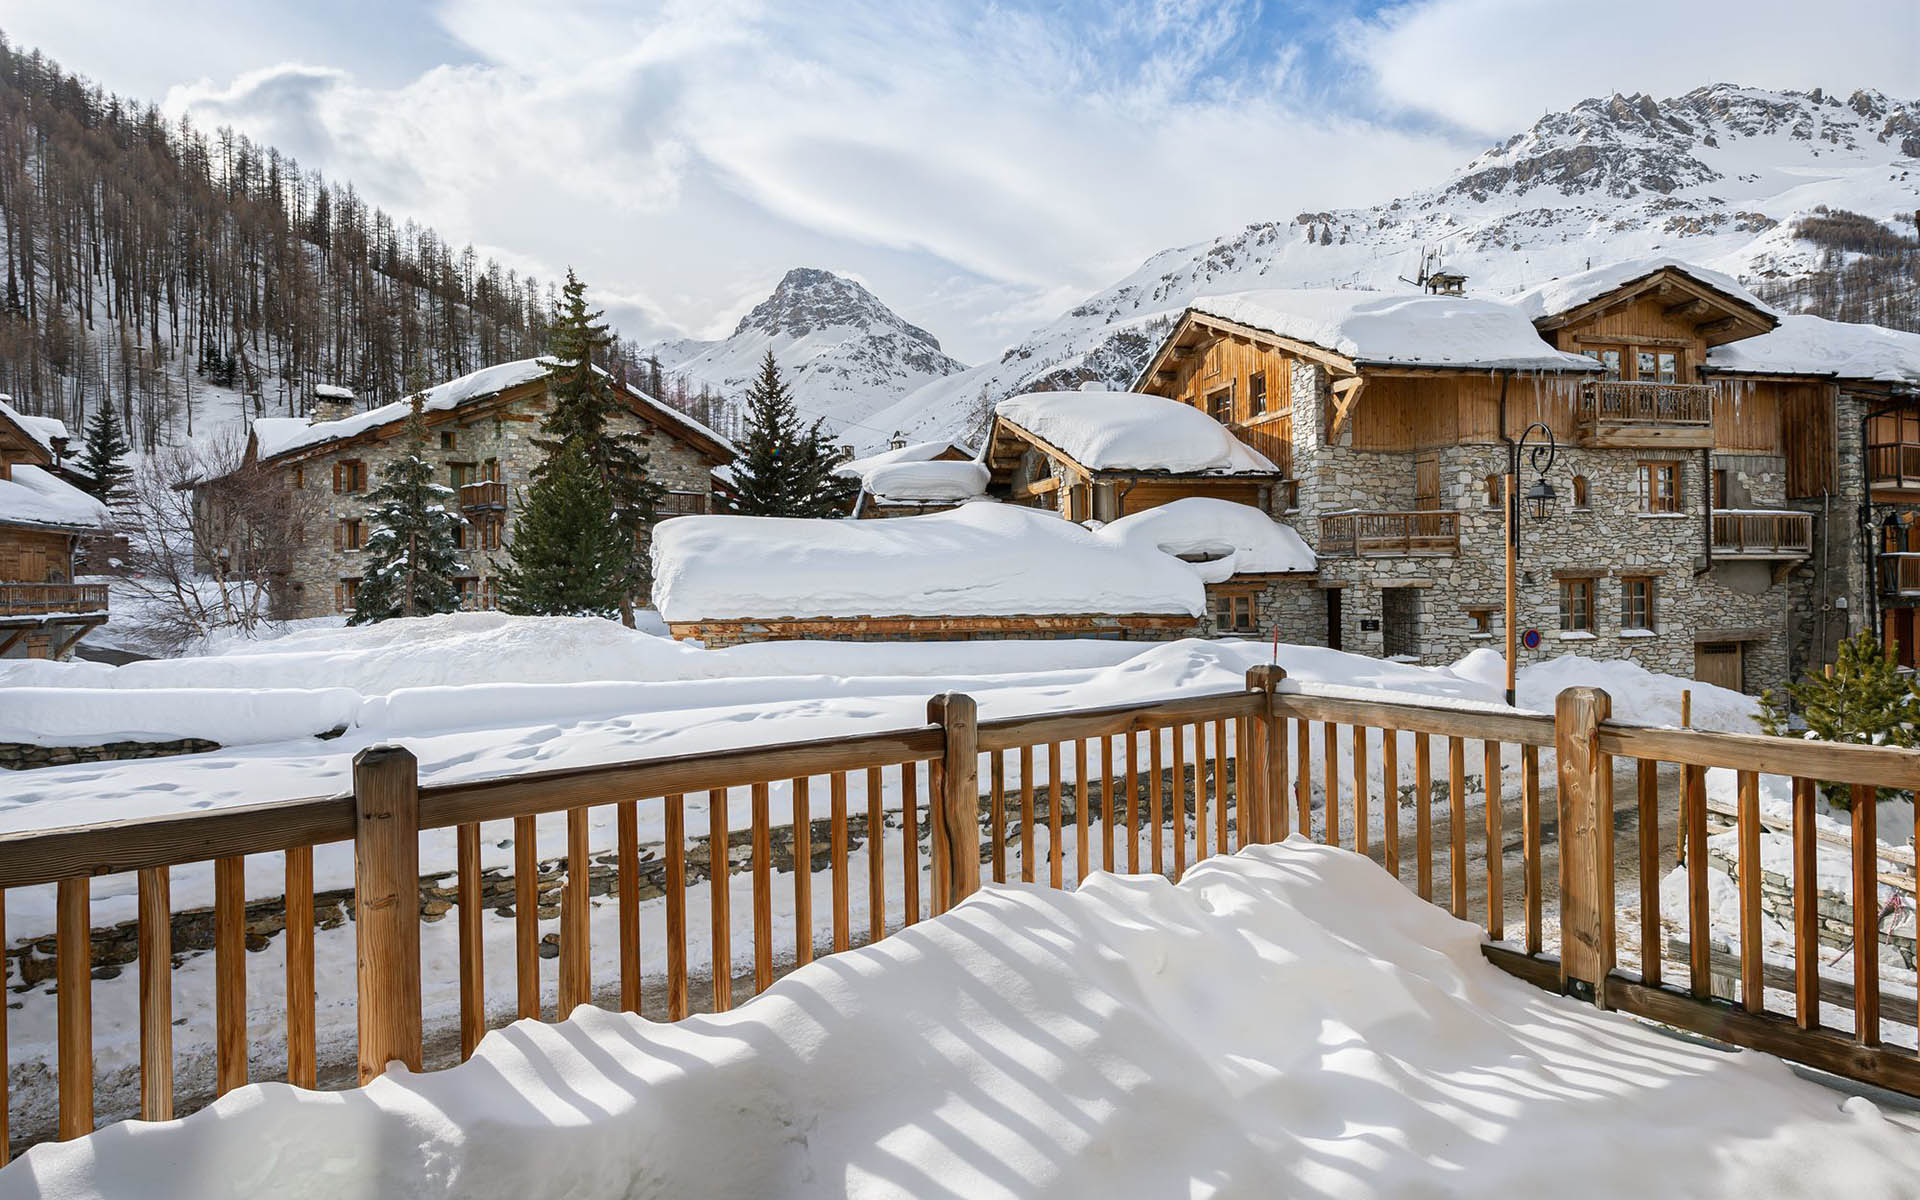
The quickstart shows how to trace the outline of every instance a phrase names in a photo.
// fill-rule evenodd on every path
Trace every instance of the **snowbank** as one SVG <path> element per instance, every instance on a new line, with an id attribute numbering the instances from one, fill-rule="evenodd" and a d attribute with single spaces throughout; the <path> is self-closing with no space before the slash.
<path id="1" fill-rule="evenodd" d="M 1252 506 L 1208 497 L 1188 497 L 1120 518 L 1097 531 L 1099 536 L 1116 544 L 1142 550 L 1156 550 L 1179 557 L 1205 561 L 1204 576 L 1212 583 L 1234 574 L 1312 572 L 1317 568 L 1317 557 L 1295 531 Z"/>
<path id="2" fill-rule="evenodd" d="M 1723 1052 L 1522 984 L 1482 961 L 1479 929 L 1422 902 L 1361 857 L 1298 840 L 1196 865 L 1182 884 L 1096 874 L 1075 894 L 1027 886 L 989 888 L 945 916 L 794 972 L 736 1011 L 667 1025 L 592 1008 L 557 1026 L 523 1022 L 489 1033 L 466 1065 L 418 1076 L 397 1068 L 367 1088 L 330 1095 L 268 1082 L 240 1088 L 183 1121 L 117 1124 L 82 1140 L 39 1144 L 0 1174 L 0 1197 L 454 1195 L 477 1198 L 533 1196 L 1027 1195 L 1145 1197 L 1192 1194 L 1428 1195 L 1451 1180 L 1474 1195 L 1630 1194 L 1717 1197 L 1903 1194 L 1920 1169 L 1920 1143 L 1864 1099 L 1842 1099 L 1762 1054 Z"/>
<path id="3" fill-rule="evenodd" d="M 1130 470 L 1209 474 L 1278 474 L 1278 468 L 1269 460 L 1234 437 L 1224 426 L 1198 409 L 1167 398 L 1127 392 L 1030 392 L 1000 400 L 995 413 L 1056 447 L 1090 470 Z"/>
<path id="4" fill-rule="evenodd" d="M 107 507 L 95 498 L 41 467 L 16 463 L 11 469 L 11 480 L 0 480 L 0 521 L 81 530 L 97 529 L 107 522 Z"/>
<path id="5" fill-rule="evenodd" d="M 864 477 L 865 487 L 873 496 L 896 501 L 963 501 L 985 496 L 990 473 L 984 464 L 974 461 L 924 461 L 888 464 L 873 468 Z"/>
<path id="6" fill-rule="evenodd" d="M 1797 374 L 1898 383 L 1920 383 L 1920 334 L 1864 324 L 1843 323 L 1811 315 L 1797 314 L 1783 317 L 1778 327 L 1769 333 L 1711 348 L 1708 352 L 1706 369 L 1711 372 L 1742 372 L 1760 374 Z"/>
<path id="7" fill-rule="evenodd" d="M 1636 724 L 1679 727 L 1681 723 L 1681 692 L 1691 691 L 1691 726 L 1697 729 L 1727 732 L 1758 733 L 1759 704 L 1756 698 L 1708 683 L 1652 672 L 1628 660 L 1596 660 L 1571 654 L 1522 667 L 1515 680 L 1519 707 L 1552 713 L 1557 695 L 1566 688 L 1578 686 L 1600 687 L 1610 694 L 1613 719 Z M 1489 656 L 1493 672 L 1501 672 L 1502 657 L 1491 651 L 1477 651 L 1468 657 Z M 1480 677 L 1475 671 L 1462 672 L 1466 659 L 1454 670 Z"/>
<path id="8" fill-rule="evenodd" d="M 1189 304 L 1191 310 L 1325 348 L 1362 363 L 1540 371 L 1592 371 L 1592 360 L 1555 350 L 1544 342 L 1527 318 L 1510 305 L 1494 301 L 1417 293 L 1386 293 L 1344 289 L 1272 289 L 1199 297 Z"/>
<path id="9" fill-rule="evenodd" d="M 1194 572 L 1168 555 L 1134 553 L 1052 513 L 999 504 L 972 504 L 951 511 L 882 521 L 834 521 L 726 516 L 683 517 L 660 525 L 654 538 L 654 604 L 669 621 L 916 616 L 1000 616 L 1094 613 L 1199 615 L 1204 609 L 1204 589 Z"/>
<path id="10" fill-rule="evenodd" d="M 49 746 L 85 746 L 117 741 L 166 741 L 198 737 L 225 745 L 292 740 L 344 728 L 356 722 L 362 697 L 350 689 L 169 689 L 117 690 L 50 687 L 10 687 L 0 690 L 0 742 L 21 742 Z"/>
<path id="11" fill-rule="evenodd" d="M 1623 260 L 1558 278 L 1519 293 L 1505 301 L 1531 321 L 1564 313 L 1623 286 L 1645 278 L 1663 269 L 1672 269 L 1710 288 L 1763 313 L 1778 315 L 1778 311 L 1750 292 L 1731 276 L 1671 256 L 1653 256 Z"/>

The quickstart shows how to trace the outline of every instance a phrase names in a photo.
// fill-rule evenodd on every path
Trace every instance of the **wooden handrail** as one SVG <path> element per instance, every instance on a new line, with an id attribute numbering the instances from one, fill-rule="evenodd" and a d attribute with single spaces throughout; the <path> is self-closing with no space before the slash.
<path id="1" fill-rule="evenodd" d="M 1340 556 L 1386 556 L 1419 554 L 1452 554 L 1459 549 L 1459 512 L 1437 509 L 1395 512 L 1375 511 L 1325 514 L 1320 519 L 1320 542 L 1317 548 L 1321 554 Z"/>
<path id="2" fill-rule="evenodd" d="M 1735 510 L 1715 509 L 1712 513 L 1713 547 L 1716 554 L 1785 555 L 1803 556 L 1812 552 L 1813 518 L 1811 513 L 1789 510 Z"/>
<path id="3" fill-rule="evenodd" d="M 1585 382 L 1582 389 L 1582 419 L 1633 424 L 1712 424 L 1715 387 L 1705 384 L 1688 384 L 1651 381 L 1598 380 Z"/>
<path id="4" fill-rule="evenodd" d="M 101 584 L 75 584 L 32 582 L 0 582 L 0 615 L 25 615 L 51 613 L 105 611 L 109 604 L 108 586 Z"/>

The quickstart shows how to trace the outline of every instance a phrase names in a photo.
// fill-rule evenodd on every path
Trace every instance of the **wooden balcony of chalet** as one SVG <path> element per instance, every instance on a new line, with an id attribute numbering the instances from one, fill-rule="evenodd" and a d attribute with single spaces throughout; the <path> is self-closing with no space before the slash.
<path id="1" fill-rule="evenodd" d="M 485 480 L 463 485 L 458 489 L 459 507 L 466 512 L 505 511 L 507 505 L 507 488 L 504 482 L 496 480 Z"/>
<path id="2" fill-rule="evenodd" d="M 1876 491 L 1909 491 L 1920 495 L 1920 443 L 1905 441 L 1871 442 L 1867 448 L 1867 471 L 1869 486 Z"/>
<path id="3" fill-rule="evenodd" d="M 108 608 L 108 587 L 103 584 L 73 584 L 0 582 L 0 617 L 40 617 L 55 614 L 80 613 L 105 613 Z"/>
<path id="4" fill-rule="evenodd" d="M 1459 550 L 1459 513 L 1454 511 L 1429 510 L 1406 512 L 1354 512 L 1330 514 L 1321 518 L 1318 552 L 1326 557 L 1401 557 L 1454 555 Z"/>
<path id="5" fill-rule="evenodd" d="M 1797 560 L 1809 557 L 1812 551 L 1813 518 L 1811 513 L 1782 510 L 1731 510 L 1717 509 L 1712 512 L 1712 555 L 1717 560 Z"/>
<path id="6" fill-rule="evenodd" d="M 1583 383 L 1579 415 L 1579 441 L 1584 445 L 1602 448 L 1709 448 L 1713 445 L 1714 387 L 1710 385 L 1643 381 L 1600 380 Z"/>
<path id="7" fill-rule="evenodd" d="M 1881 594 L 1888 597 L 1920 598 L 1920 552 L 1883 552 L 1878 555 Z"/>

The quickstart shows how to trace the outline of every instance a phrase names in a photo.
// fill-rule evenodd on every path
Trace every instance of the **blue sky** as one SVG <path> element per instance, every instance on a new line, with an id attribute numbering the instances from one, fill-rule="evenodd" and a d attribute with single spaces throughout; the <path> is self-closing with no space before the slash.
<path id="1" fill-rule="evenodd" d="M 373 201 L 543 277 L 576 266 L 626 331 L 637 336 L 722 333 L 792 265 L 820 266 L 854 275 L 966 361 L 978 361 L 1163 249 L 1305 210 L 1374 202 L 1430 183 L 1547 110 L 1613 91 L 1675 94 L 1710 81 L 1920 94 L 1920 2 L 1823 0 L 1819 22 L 1787 0 L 1617 0 L 1606 9 L 1538 0 L 1407 0 L 1398 4 L 1133 0 L 1109 3 L 703 0 L 437 0 L 433 3 L 189 0 L 0 0 L 0 31 L 115 89 L 210 123 L 230 123 L 354 185 Z"/>

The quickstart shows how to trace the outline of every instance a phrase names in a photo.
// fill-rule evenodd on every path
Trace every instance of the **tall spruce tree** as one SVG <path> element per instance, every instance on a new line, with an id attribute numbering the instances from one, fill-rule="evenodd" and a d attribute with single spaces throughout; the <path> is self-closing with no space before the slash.
<path id="1" fill-rule="evenodd" d="M 131 450 L 111 404 L 103 402 L 97 408 L 86 429 L 84 448 L 78 464 L 92 477 L 87 489 L 100 500 L 110 502 L 118 496 L 132 472 L 125 459 Z"/>
<path id="2" fill-rule="evenodd" d="M 803 428 L 789 389 L 770 349 L 764 358 L 760 373 L 748 391 L 742 452 L 734 467 L 735 487 L 733 510 L 746 515 L 825 518 L 845 515 L 855 490 L 853 483 L 834 474 L 837 457 L 821 420 Z"/>
<path id="3" fill-rule="evenodd" d="M 664 490 L 650 478 L 649 458 L 639 433 L 618 431 L 612 423 L 629 408 L 625 384 L 596 365 L 595 358 L 607 359 L 614 340 L 598 311 L 591 311 L 585 300 L 586 287 L 570 269 L 548 333 L 551 363 L 548 390 L 551 407 L 541 429 L 546 436 L 535 441 L 547 454 L 547 460 L 534 472 L 537 479 L 552 469 L 565 444 L 574 443 L 597 477 L 610 503 L 610 520 L 624 536 L 626 549 L 618 564 L 621 592 L 617 607 L 624 624 L 634 626 L 634 603 L 651 589 L 650 565 L 644 542 Z"/>
<path id="4" fill-rule="evenodd" d="M 459 530 L 465 519 L 453 509 L 454 490 L 433 480 L 433 468 L 423 455 L 426 435 L 421 395 L 415 394 L 405 433 L 407 451 L 382 469 L 378 485 L 368 495 L 370 529 L 364 549 L 365 570 L 349 625 L 369 624 L 395 617 L 409 617 L 456 611 L 460 605 L 458 576 L 467 570 L 459 549 Z"/>
<path id="5" fill-rule="evenodd" d="M 515 518 L 507 560 L 498 573 L 499 606 L 506 612 L 524 615 L 612 615 L 628 601 L 633 538 L 615 519 L 612 497 L 581 442 L 571 438 L 549 455 Z"/>

